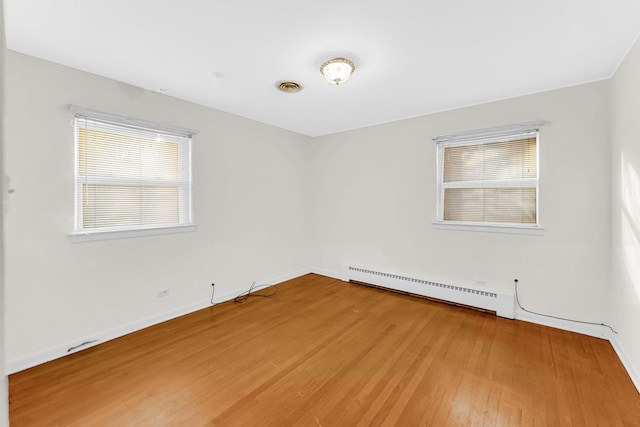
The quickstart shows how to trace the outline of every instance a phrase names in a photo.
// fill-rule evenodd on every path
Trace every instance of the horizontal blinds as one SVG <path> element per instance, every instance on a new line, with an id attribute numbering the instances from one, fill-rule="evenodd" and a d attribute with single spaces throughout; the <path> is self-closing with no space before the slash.
<path id="1" fill-rule="evenodd" d="M 445 189 L 444 220 L 449 221 L 483 222 L 520 224 L 536 224 L 536 188 L 451 188 Z"/>
<path id="2" fill-rule="evenodd" d="M 77 168 L 77 231 L 91 231 L 124 230 L 191 224 L 190 199 L 190 137 L 103 121 L 85 117 L 76 117 Z"/>
<path id="3" fill-rule="evenodd" d="M 531 137 L 518 140 L 480 144 L 448 147 L 444 149 L 444 182 L 467 181 L 514 180 L 537 177 L 537 162 L 536 137 Z"/>
<path id="4" fill-rule="evenodd" d="M 82 184 L 81 190 L 84 197 L 82 220 L 84 229 L 112 227 L 132 227 L 163 224 L 179 224 L 179 189 L 175 186 L 116 185 Z"/>
<path id="5" fill-rule="evenodd" d="M 530 133 L 502 141 L 444 145 L 442 151 L 442 219 L 446 221 L 521 224 L 537 224 L 537 181 L 538 177 L 537 144 L 537 134 Z"/>

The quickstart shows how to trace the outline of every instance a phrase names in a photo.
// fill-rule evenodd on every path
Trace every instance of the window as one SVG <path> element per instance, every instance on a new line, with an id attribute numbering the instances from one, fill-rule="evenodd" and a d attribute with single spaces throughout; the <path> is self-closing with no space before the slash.
<path id="1" fill-rule="evenodd" d="M 190 133 L 171 130 L 137 121 L 117 118 L 98 113 L 94 115 L 76 112 L 75 125 L 76 160 L 76 229 L 73 235 L 81 237 L 91 235 L 108 238 L 187 231 L 193 231 L 191 208 Z"/>
<path id="2" fill-rule="evenodd" d="M 519 125 L 512 127 L 455 135 L 447 135 L 436 138 L 438 157 L 438 216 L 435 224 L 441 228 L 459 228 L 484 231 L 531 232 L 540 230 L 538 214 L 538 164 L 539 132 L 537 126 L 529 125 Z"/>

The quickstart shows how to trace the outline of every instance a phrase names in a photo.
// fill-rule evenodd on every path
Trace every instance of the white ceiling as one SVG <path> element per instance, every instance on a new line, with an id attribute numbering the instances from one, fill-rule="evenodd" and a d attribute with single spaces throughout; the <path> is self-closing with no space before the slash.
<path id="1" fill-rule="evenodd" d="M 640 0 L 333 0 L 313 1 L 289 0 L 4 0 L 7 48 L 310 136 L 316 136 L 393 120 L 609 78 L 640 32 Z M 350 81 L 338 87 L 327 84 L 318 71 L 321 63 L 336 56 L 347 56 L 357 67 Z M 290 79 L 304 83 L 304 91 L 292 94 L 276 91 L 275 82 Z"/>

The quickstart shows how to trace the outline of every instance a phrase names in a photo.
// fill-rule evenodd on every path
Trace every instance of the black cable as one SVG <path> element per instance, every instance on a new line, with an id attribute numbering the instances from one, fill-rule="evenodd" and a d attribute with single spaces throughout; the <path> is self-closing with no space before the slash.
<path id="1" fill-rule="evenodd" d="M 270 294 L 259 294 L 251 293 L 263 288 L 269 287 L 271 285 L 264 285 L 256 286 L 254 281 L 247 292 L 246 291 L 237 296 L 234 300 L 235 303 L 244 303 L 251 296 L 266 297 L 272 297 L 278 293 L 278 289 L 277 285 L 273 285 L 274 289 Z"/>
<path id="2" fill-rule="evenodd" d="M 70 352 L 78 348 L 92 343 L 97 342 L 97 340 L 89 340 L 91 341 L 86 341 L 82 343 L 72 347 L 68 348 L 67 352 Z"/>
<path id="3" fill-rule="evenodd" d="M 515 295 L 517 304 L 520 309 L 528 313 L 550 318 L 578 323 L 585 324 L 600 326 L 604 326 L 610 329 L 613 333 L 618 334 L 618 332 L 614 330 L 611 326 L 603 323 L 590 322 L 570 319 L 536 312 L 525 309 L 521 304 L 519 300 L 518 293 L 518 279 L 514 279 L 515 287 Z"/>
<path id="4" fill-rule="evenodd" d="M 234 302 L 237 303 L 243 303 L 248 299 L 251 294 L 251 293 L 255 287 L 255 280 L 250 287 L 249 290 L 240 294 L 234 298 Z"/>
<path id="5" fill-rule="evenodd" d="M 215 289 L 215 285 L 216 284 L 212 283 L 212 288 L 211 301 L 211 305 L 215 305 L 213 301 L 214 297 Z"/>

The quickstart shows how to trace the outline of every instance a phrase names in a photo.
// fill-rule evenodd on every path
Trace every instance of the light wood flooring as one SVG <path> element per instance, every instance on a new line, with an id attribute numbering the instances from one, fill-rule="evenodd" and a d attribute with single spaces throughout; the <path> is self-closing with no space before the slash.
<path id="1" fill-rule="evenodd" d="M 243 304 L 225 303 L 173 320 L 10 376 L 10 419 L 12 427 L 31 426 L 445 426 L 640 426 L 640 396 L 608 341 L 519 321 L 501 319 L 492 315 L 310 274 L 283 284 L 274 298 L 251 298 Z"/>

